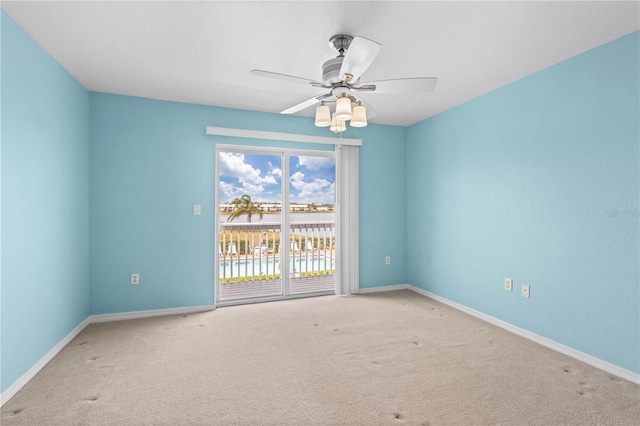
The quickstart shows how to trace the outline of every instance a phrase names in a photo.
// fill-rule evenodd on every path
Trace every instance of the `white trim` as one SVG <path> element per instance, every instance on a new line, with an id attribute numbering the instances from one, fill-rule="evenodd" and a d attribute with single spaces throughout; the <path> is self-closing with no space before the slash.
<path id="1" fill-rule="evenodd" d="M 407 289 L 447 305 L 504 329 L 513 333 L 592 366 L 637 384 L 640 384 L 640 374 L 623 368 L 520 328 L 427 291 L 408 284 L 393 285 L 369 288 L 359 288 L 356 294 L 363 294 Z M 131 319 L 135 319 L 159 316 L 211 311 L 217 308 L 213 305 L 204 305 L 182 308 L 173 308 L 143 311 L 128 312 L 112 314 L 92 315 L 88 317 L 83 321 L 66 336 L 42 358 L 0 395 L 0 408 L 7 402 L 23 387 L 54 357 L 86 327 L 92 323 L 101 323 Z M 293 299 L 293 296 L 286 299 Z"/>
<path id="2" fill-rule="evenodd" d="M 357 293 L 361 294 L 408 289 L 421 295 L 432 299 L 487 322 L 553 350 L 573 358 L 584 363 L 637 384 L 640 384 L 640 374 L 634 372 L 626 369 L 552 340 L 536 334 L 473 309 L 430 292 L 419 288 L 409 284 L 400 284 L 370 288 L 359 289 Z"/>
<path id="3" fill-rule="evenodd" d="M 331 296 L 335 296 L 335 291 L 331 290 L 326 291 L 322 291 L 303 293 L 296 293 L 283 296 L 281 295 L 251 298 L 241 299 L 232 299 L 220 302 L 216 305 L 218 308 L 222 308 L 232 306 L 261 303 L 270 302 L 274 302 L 290 300 L 313 297 Z"/>
<path id="4" fill-rule="evenodd" d="M 640 374 L 634 372 L 623 368 L 555 341 L 531 332 L 501 320 L 452 301 L 425 290 L 420 289 L 414 286 L 410 286 L 411 290 L 425 296 L 433 299 L 454 308 L 520 336 L 592 366 L 637 384 L 640 384 Z"/>
<path id="5" fill-rule="evenodd" d="M 212 135 L 259 139 L 313 143 L 340 145 L 345 145 L 362 146 L 362 139 L 328 137 L 306 135 L 300 134 L 252 130 L 206 126 L 206 135 Z"/>
<path id="6" fill-rule="evenodd" d="M 85 328 L 90 324 L 151 317 L 183 314 L 203 312 L 215 310 L 215 305 L 203 305 L 188 307 L 160 309 L 154 310 L 127 312 L 111 314 L 95 315 L 90 315 L 84 320 L 57 344 L 42 358 L 0 395 L 0 407 L 10 400 L 21 389 L 50 361 Z"/>
<path id="7" fill-rule="evenodd" d="M 197 313 L 211 311 L 216 309 L 215 305 L 199 305 L 201 306 L 196 306 L 172 308 L 138 311 L 127 312 L 108 314 L 92 315 L 88 318 L 91 324 L 136 319 L 153 317 Z"/>
<path id="8" fill-rule="evenodd" d="M 290 189 L 290 159 L 291 153 L 284 151 L 281 157 L 281 189 L 280 193 L 281 197 L 281 205 L 282 211 L 280 215 L 281 221 L 281 225 L 280 246 L 279 250 L 280 254 L 280 267 L 281 291 L 283 296 L 289 296 L 290 290 L 290 274 L 282 271 L 290 271 L 291 255 L 291 250 L 282 246 L 283 241 L 291 244 L 290 236 L 291 230 Z M 275 240 L 274 242 L 274 251 L 275 249 Z"/>
<path id="9" fill-rule="evenodd" d="M 437 301 L 489 323 L 497 326 L 541 345 L 599 369 L 634 383 L 640 384 L 640 374 L 634 372 L 626 369 L 552 340 L 521 328 L 463 305 L 414 286 L 408 284 L 407 288 L 417 293 Z"/>
<path id="10" fill-rule="evenodd" d="M 408 284 L 398 284 L 394 285 L 382 286 L 377 287 L 365 288 L 359 288 L 356 294 L 366 294 L 382 292 L 401 290 L 413 290 L 412 286 Z"/>
<path id="11" fill-rule="evenodd" d="M 88 325 L 90 324 L 90 317 L 88 317 L 78 325 L 57 344 L 44 356 L 38 361 L 26 372 L 0 395 L 0 408 L 7 402 L 24 386 L 50 361 Z"/>

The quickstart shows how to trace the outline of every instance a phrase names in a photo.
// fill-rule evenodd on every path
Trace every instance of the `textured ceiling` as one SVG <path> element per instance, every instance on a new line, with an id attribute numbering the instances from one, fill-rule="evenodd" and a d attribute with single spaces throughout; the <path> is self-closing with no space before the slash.
<path id="1" fill-rule="evenodd" d="M 377 111 L 377 117 L 372 122 L 400 125 L 409 125 L 640 28 L 639 2 L 229 2 L 123 2 L 20 2 L 2 1 L 2 8 L 46 50 L 89 90 L 159 99 L 271 112 L 278 112 L 324 91 L 320 89 L 249 75 L 254 67 L 321 81 L 321 63 L 337 55 L 327 41 L 336 33 L 359 35 L 376 41 L 382 45 L 381 53 L 360 81 L 435 75 L 439 80 L 434 93 L 403 96 L 365 93 L 361 96 Z M 298 114 L 312 116 L 313 107 Z"/>

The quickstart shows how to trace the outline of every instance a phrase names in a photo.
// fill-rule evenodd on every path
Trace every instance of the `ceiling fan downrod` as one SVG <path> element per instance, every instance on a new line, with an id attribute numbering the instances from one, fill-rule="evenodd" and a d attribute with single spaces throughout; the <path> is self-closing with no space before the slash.
<path id="1" fill-rule="evenodd" d="M 340 56 L 343 56 L 345 51 L 348 49 L 354 37 L 346 34 L 338 34 L 331 37 L 329 41 L 331 46 L 339 52 Z"/>

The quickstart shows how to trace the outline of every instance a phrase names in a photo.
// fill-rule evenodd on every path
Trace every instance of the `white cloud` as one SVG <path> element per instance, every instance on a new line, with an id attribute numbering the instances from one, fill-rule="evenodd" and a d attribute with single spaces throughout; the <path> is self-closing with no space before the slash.
<path id="1" fill-rule="evenodd" d="M 304 181 L 304 174 L 300 172 L 295 172 L 291 177 L 290 181 L 293 188 L 300 192 L 296 195 L 292 195 L 292 199 L 297 202 L 304 203 L 326 204 L 327 203 L 331 204 L 335 202 L 335 183 L 329 181 L 325 179 L 315 178 L 309 181 Z"/>
<path id="2" fill-rule="evenodd" d="M 248 182 L 242 182 L 242 187 L 245 193 L 251 196 L 253 196 L 261 194 L 264 192 L 264 186 L 260 185 L 255 185 Z"/>
<path id="3" fill-rule="evenodd" d="M 239 188 L 237 188 L 234 184 L 225 182 L 224 181 L 220 181 L 219 183 L 219 187 L 221 194 L 228 198 L 233 198 L 240 194 Z"/>
<path id="4" fill-rule="evenodd" d="M 219 189 L 222 199 L 232 199 L 244 194 L 248 194 L 254 199 L 262 199 L 273 193 L 273 185 L 277 185 L 282 178 L 282 171 L 280 167 L 274 166 L 271 162 L 267 163 L 268 170 L 265 174 L 259 169 L 248 163 L 244 154 L 223 152 L 219 155 L 219 172 L 228 182 L 220 180 Z M 300 170 L 292 174 L 290 180 L 292 188 L 291 201 L 300 203 L 331 204 L 335 202 L 335 184 L 330 180 L 319 177 L 307 178 Z M 314 157 L 299 157 L 298 168 L 303 166 L 312 171 L 317 171 L 334 167 L 335 163 L 334 158 Z"/>
<path id="5" fill-rule="evenodd" d="M 260 169 L 255 168 L 250 164 L 246 163 L 244 154 L 236 153 L 221 152 L 219 158 L 220 175 L 237 178 L 238 184 L 224 182 L 220 181 L 220 189 L 221 193 L 230 198 L 234 198 L 242 194 L 247 194 L 253 197 L 261 195 L 265 190 L 265 185 L 274 185 L 278 184 L 276 178 L 280 178 L 281 172 L 279 168 L 273 168 L 263 177 Z"/>
<path id="6" fill-rule="evenodd" d="M 298 168 L 303 166 L 312 171 L 317 171 L 330 168 L 335 165 L 335 159 L 330 157 L 311 157 L 299 156 Z"/>
<path id="7" fill-rule="evenodd" d="M 254 185 L 278 184 L 273 175 L 261 176 L 261 170 L 253 168 L 253 166 L 245 162 L 245 158 L 244 154 L 222 152 L 220 153 L 219 162 L 220 172 L 222 175 L 234 177 L 238 178 L 239 182 L 243 183 L 247 182 Z"/>
<path id="8" fill-rule="evenodd" d="M 276 179 L 280 179 L 282 175 L 282 173 L 281 169 L 277 167 L 273 167 L 269 172 L 268 175 L 270 175 L 276 178 Z"/>

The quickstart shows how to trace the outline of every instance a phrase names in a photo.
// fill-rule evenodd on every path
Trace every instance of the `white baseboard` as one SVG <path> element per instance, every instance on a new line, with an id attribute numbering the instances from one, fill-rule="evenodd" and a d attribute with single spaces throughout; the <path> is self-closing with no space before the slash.
<path id="1" fill-rule="evenodd" d="M 602 370 L 634 383 L 640 384 L 640 374 L 634 372 L 623 368 L 575 349 L 562 344 L 513 325 L 460 304 L 430 292 L 407 284 L 407 288 L 417 293 L 430 298 L 492 324 L 546 347 Z"/>
<path id="2" fill-rule="evenodd" d="M 8 401 L 25 385 L 50 361 L 90 323 L 89 317 L 84 320 L 68 334 L 43 357 L 26 372 L 15 382 L 0 395 L 0 408 Z"/>
<path id="3" fill-rule="evenodd" d="M 101 323 L 126 320 L 146 318 L 158 316 L 163 316 L 187 314 L 211 311 L 216 309 L 215 305 L 202 305 L 198 306 L 172 308 L 127 312 L 108 314 L 91 315 L 89 318 L 90 323 Z"/>
<path id="4" fill-rule="evenodd" d="M 386 286 L 359 289 L 357 294 L 363 294 L 408 289 L 435 300 L 525 338 L 585 363 L 634 383 L 640 384 L 640 374 L 633 372 L 554 341 L 538 335 L 435 294 L 408 284 L 399 284 Z M 6 390 L 0 396 L 0 408 L 9 400 L 29 381 L 57 354 L 87 326 L 92 323 L 101 323 L 158 316 L 185 314 L 211 311 L 215 309 L 215 305 L 203 305 L 197 306 L 117 313 L 113 314 L 91 315 L 83 321 L 66 336 L 41 359 Z"/>
<path id="5" fill-rule="evenodd" d="M 365 288 L 359 288 L 355 294 L 364 294 L 380 292 L 393 291 L 398 290 L 409 289 L 413 290 L 412 286 L 408 284 L 398 284 L 394 285 L 382 286 L 377 287 Z"/>
<path id="6" fill-rule="evenodd" d="M 103 323 L 107 322 L 160 316 L 186 314 L 209 311 L 215 310 L 215 305 L 203 305 L 197 306 L 140 311 L 117 313 L 113 314 L 91 315 L 84 320 L 57 344 L 41 359 L 0 395 L 0 408 L 7 402 L 24 386 L 54 357 L 86 327 L 90 324 L 95 323 Z"/>

